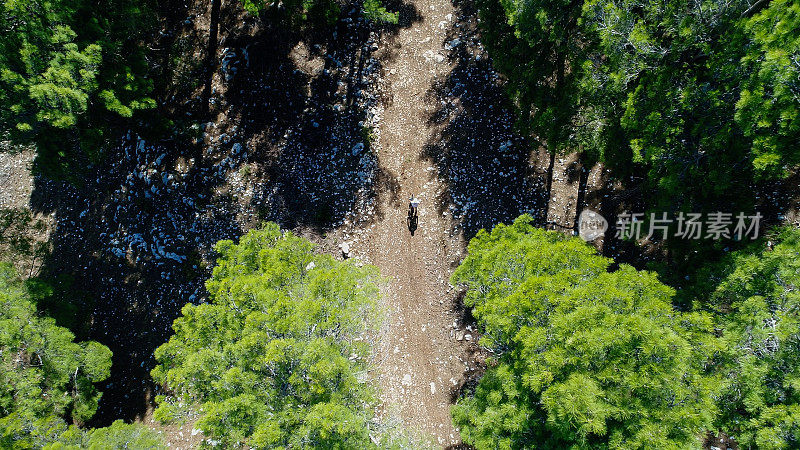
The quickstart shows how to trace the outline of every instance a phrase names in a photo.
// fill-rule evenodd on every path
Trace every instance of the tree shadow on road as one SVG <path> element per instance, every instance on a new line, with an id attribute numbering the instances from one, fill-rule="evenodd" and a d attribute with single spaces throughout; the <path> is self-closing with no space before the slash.
<path id="1" fill-rule="evenodd" d="M 232 105 L 226 112 L 242 129 L 259 167 L 260 185 L 253 194 L 253 200 L 263 219 L 274 220 L 289 228 L 308 227 L 324 232 L 341 225 L 345 219 L 355 220 L 376 213 L 378 187 L 392 185 L 392 180 L 379 165 L 374 149 L 377 105 L 379 101 L 378 87 L 382 70 L 381 63 L 375 56 L 381 36 L 395 32 L 397 28 L 368 23 L 354 7 L 326 32 L 318 31 L 299 39 L 293 33 L 282 37 L 269 28 L 262 30 L 263 38 L 256 43 L 230 43 L 229 52 L 236 55 L 246 54 L 250 69 L 235 77 L 230 84 L 227 97 Z M 416 9 L 397 3 L 403 21 L 409 24 L 417 18 Z M 301 85 L 301 90 L 287 89 L 287 85 Z"/>
<path id="2" fill-rule="evenodd" d="M 532 213 L 535 218 L 546 197 L 543 181 L 529 166 L 530 150 L 528 141 L 514 130 L 515 118 L 502 87 L 502 79 L 494 70 L 490 59 L 480 45 L 474 8 L 465 2 L 455 2 L 457 13 L 444 44 L 449 51 L 448 59 L 455 66 L 447 77 L 438 81 L 428 92 L 429 99 L 440 105 L 429 119 L 429 125 L 440 130 L 425 148 L 424 155 L 438 165 L 438 176 L 447 183 L 448 190 L 439 201 L 443 212 L 450 211 L 468 240 L 483 228 L 490 228 L 500 222 L 508 223 L 522 213 Z"/>

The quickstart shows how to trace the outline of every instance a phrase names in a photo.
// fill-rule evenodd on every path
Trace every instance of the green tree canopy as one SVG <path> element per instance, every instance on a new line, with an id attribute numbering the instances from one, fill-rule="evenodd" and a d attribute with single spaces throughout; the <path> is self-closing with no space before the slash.
<path id="1" fill-rule="evenodd" d="M 533 228 L 530 216 L 521 216 L 511 226 L 497 225 L 490 233 L 483 230 L 469 243 L 469 255 L 452 276 L 451 283 L 468 287 L 464 303 L 471 308 L 484 334 L 480 341 L 496 354 L 473 394 L 462 398 L 452 413 L 465 441 L 478 448 L 681 448 L 698 445 L 702 431 L 711 425 L 715 408 L 710 396 L 717 382 L 705 374 L 706 355 L 719 351 L 710 335 L 711 321 L 707 315 L 675 312 L 670 302 L 674 290 L 660 283 L 654 274 L 623 265 L 610 273 L 611 260 L 596 255 L 594 250 L 579 239 Z"/>
<path id="2" fill-rule="evenodd" d="M 153 84 L 145 78 L 147 66 L 137 40 L 150 31 L 153 23 L 148 10 L 153 4 L 123 0 L 108 0 L 101 5 L 83 0 L 62 0 L 46 1 L 12 0 L 0 3 L 0 133 L 20 144 L 36 144 L 40 167 L 59 173 L 75 163 L 74 158 L 98 159 L 108 126 L 114 122 L 114 117 L 130 118 L 135 110 L 155 107 L 155 102 L 147 96 Z"/>
<path id="3" fill-rule="evenodd" d="M 796 0 L 766 2 L 726 1 L 687 2 L 675 0 L 579 0 L 571 2 L 549 2 L 506 0 L 479 0 L 485 42 L 498 69 L 508 77 L 508 89 L 525 125 L 553 151 L 573 150 L 603 161 L 620 175 L 632 174 L 635 168 L 642 169 L 656 202 L 675 209 L 708 209 L 723 200 L 745 197 L 754 181 L 784 177 L 800 160 L 797 144 L 800 103 L 800 40 L 796 31 L 800 22 L 800 3 Z"/>
<path id="4" fill-rule="evenodd" d="M 0 263 L 0 361 L 2 365 L 0 372 L 0 448 L 39 448 L 46 443 L 55 441 L 66 428 L 65 417 L 69 417 L 75 422 L 80 423 L 90 418 L 97 409 L 100 394 L 93 385 L 109 376 L 111 364 L 111 350 L 96 342 L 75 342 L 72 332 L 56 325 L 53 319 L 39 316 L 23 282 L 19 280 L 10 265 Z"/>
<path id="5" fill-rule="evenodd" d="M 185 406 L 201 414 L 197 426 L 209 437 L 227 446 L 241 444 L 256 448 L 371 448 L 373 393 L 365 383 L 369 348 L 365 333 L 374 322 L 378 275 L 375 267 L 361 266 L 351 259 L 340 263 L 327 255 L 315 254 L 313 244 L 287 231 L 283 233 L 275 223 L 269 223 L 261 229 L 249 231 L 239 242 L 221 241 L 215 247 L 221 256 L 207 284 L 211 302 L 198 305 L 187 304 L 174 324 L 175 335 L 154 353 L 159 364 L 152 372 L 154 379 L 167 387 L 171 394 L 160 398 L 156 416 L 163 420 L 179 418 Z"/>
<path id="6" fill-rule="evenodd" d="M 800 32 L 800 2 L 789 0 L 773 0 L 768 7 L 744 23 L 745 32 L 752 38 L 742 62 L 748 69 L 748 75 L 736 106 L 736 121 L 752 141 L 753 164 L 760 174 L 765 176 L 786 174 L 787 166 L 796 165 L 800 160 L 797 144 L 800 140 Z"/>
<path id="7" fill-rule="evenodd" d="M 743 448 L 778 449 L 797 448 L 800 444 L 800 306 L 800 230 L 787 228 L 777 232 L 773 249 L 760 243 L 734 253 L 721 262 L 699 272 L 697 278 L 715 285 L 708 297 L 698 298 L 698 307 L 712 307 L 717 313 L 726 355 L 719 368 L 728 382 L 719 402 L 722 413 L 718 427 L 736 438 Z"/>
<path id="8" fill-rule="evenodd" d="M 293 21 L 331 22 L 338 18 L 344 2 L 335 0 L 291 0 L 280 4 L 282 10 L 286 12 Z M 362 12 L 368 20 L 397 24 L 399 16 L 398 12 L 389 12 L 380 0 L 364 0 L 361 4 Z M 276 4 L 262 0 L 241 0 L 245 9 L 252 14 L 257 14 L 264 10 L 275 9 Z"/>
<path id="9" fill-rule="evenodd" d="M 108 427 L 84 430 L 73 426 L 60 435 L 58 442 L 44 446 L 42 450 L 77 450 L 81 449 L 96 450 L 125 450 L 129 449 L 142 450 L 167 450 L 158 432 L 152 430 L 141 424 L 127 424 L 120 420 L 116 420 Z"/>

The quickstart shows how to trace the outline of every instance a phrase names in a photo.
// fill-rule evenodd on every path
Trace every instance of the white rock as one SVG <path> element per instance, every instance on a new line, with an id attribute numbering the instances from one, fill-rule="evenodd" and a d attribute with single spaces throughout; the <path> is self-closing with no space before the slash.
<path id="1" fill-rule="evenodd" d="M 432 382 L 431 381 L 430 386 L 431 395 L 435 395 L 436 393 L 436 386 L 434 382 Z"/>
<path id="2" fill-rule="evenodd" d="M 403 377 L 402 384 L 405 385 L 411 385 L 411 375 L 409 374 L 405 374 Z"/>
<path id="3" fill-rule="evenodd" d="M 446 44 L 448 49 L 452 49 L 456 47 L 461 43 L 460 39 L 456 38 Z"/>

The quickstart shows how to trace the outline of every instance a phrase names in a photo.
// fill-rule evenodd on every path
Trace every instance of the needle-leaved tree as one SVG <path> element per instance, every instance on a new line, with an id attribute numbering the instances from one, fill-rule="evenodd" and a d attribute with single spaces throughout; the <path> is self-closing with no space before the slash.
<path id="1" fill-rule="evenodd" d="M 39 315 L 25 285 L 17 276 L 13 268 L 7 264 L 0 264 L 0 385 L 0 448 L 40 448 L 45 444 L 55 442 L 67 428 L 65 417 L 79 424 L 89 419 L 96 411 L 100 395 L 93 383 L 105 380 L 110 374 L 111 350 L 96 342 L 74 342 L 74 335 L 67 329 L 56 325 L 53 319 Z"/>
<path id="2" fill-rule="evenodd" d="M 532 227 L 530 216 L 521 216 L 511 226 L 497 225 L 490 233 L 483 230 L 469 243 L 469 255 L 453 275 L 451 283 L 467 287 L 465 304 L 472 309 L 482 331 L 481 343 L 496 354 L 475 390 L 460 400 L 452 413 L 465 441 L 479 449 L 544 448 L 673 448 L 698 447 L 702 431 L 710 427 L 715 412 L 711 394 L 717 387 L 717 381 L 705 373 L 707 357 L 720 351 L 709 332 L 712 325 L 709 315 L 676 312 L 670 304 L 674 291 L 660 282 L 653 273 L 637 271 L 626 264 L 610 271 L 612 260 L 596 255 L 595 250 L 579 239 Z"/>
<path id="3" fill-rule="evenodd" d="M 361 265 L 352 260 L 340 262 L 327 255 L 316 254 L 310 242 L 270 223 L 260 229 L 251 231 L 238 242 L 220 241 L 215 248 L 221 255 L 207 285 L 211 302 L 198 305 L 187 304 L 174 324 L 175 335 L 155 352 L 158 364 L 151 375 L 172 394 L 160 398 L 156 416 L 166 420 L 178 418 L 187 407 L 201 414 L 196 426 L 209 437 L 227 446 L 243 444 L 255 448 L 370 448 L 375 446 L 370 437 L 379 438 L 373 422 L 373 392 L 366 383 L 369 348 L 366 332 L 374 322 L 378 275 L 374 267 Z"/>
<path id="4" fill-rule="evenodd" d="M 735 437 L 742 448 L 779 449 L 799 448 L 800 444 L 800 292 L 800 230 L 786 228 L 775 233 L 772 248 L 760 242 L 730 255 L 720 263 L 700 272 L 698 278 L 716 285 L 707 298 L 701 298 L 698 307 L 711 308 L 716 311 L 725 347 L 725 359 L 719 363 L 727 384 L 719 400 L 721 414 L 718 428 Z"/>

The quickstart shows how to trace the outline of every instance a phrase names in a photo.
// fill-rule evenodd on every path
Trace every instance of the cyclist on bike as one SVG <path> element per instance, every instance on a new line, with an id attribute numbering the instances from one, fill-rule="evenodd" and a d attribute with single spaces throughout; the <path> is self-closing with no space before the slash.
<path id="1" fill-rule="evenodd" d="M 409 216 L 417 217 L 418 206 L 420 202 L 414 195 L 412 195 L 409 201 L 410 201 L 409 206 Z"/>

